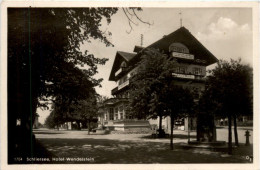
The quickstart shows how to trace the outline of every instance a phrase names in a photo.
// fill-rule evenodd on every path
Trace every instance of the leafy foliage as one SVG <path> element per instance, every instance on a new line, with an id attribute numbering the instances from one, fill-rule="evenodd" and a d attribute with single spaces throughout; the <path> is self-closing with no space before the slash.
<path id="1" fill-rule="evenodd" d="M 94 79 L 93 77 L 97 72 L 97 64 L 104 64 L 108 60 L 104 58 L 100 59 L 95 57 L 87 52 L 83 53 L 79 49 L 81 44 L 85 42 L 90 42 L 91 38 L 100 40 L 108 46 L 112 45 L 105 36 L 112 33 L 101 32 L 100 28 L 103 18 L 109 23 L 111 22 L 111 16 L 117 12 L 118 8 L 8 8 L 8 126 L 9 134 L 8 138 L 9 146 L 9 161 L 13 162 L 13 156 L 23 154 L 28 157 L 31 148 L 33 135 L 32 130 L 32 115 L 35 113 L 38 106 L 45 106 L 44 104 L 40 104 L 38 100 L 48 100 L 51 98 L 57 105 L 61 104 L 67 106 L 74 101 L 87 98 L 93 91 L 94 86 L 100 85 L 101 79 Z M 17 140 L 15 136 L 16 132 L 16 119 L 21 119 L 21 128 L 25 137 Z M 85 65 L 86 70 L 80 70 L 78 65 Z M 54 115 L 67 112 L 56 112 Z M 22 149 L 17 150 L 16 144 Z"/>
<path id="2" fill-rule="evenodd" d="M 64 123 L 60 113 L 59 113 L 55 110 L 54 109 L 46 119 L 45 122 L 46 127 L 50 128 L 51 129 L 52 129 L 61 124 Z"/>
<path id="3" fill-rule="evenodd" d="M 194 105 L 195 107 L 194 99 L 193 95 L 190 89 L 179 86 L 173 84 L 175 83 L 171 83 L 171 86 L 166 86 L 164 89 L 165 92 L 163 94 L 163 100 L 166 106 L 167 110 L 173 118 L 185 117 L 189 116 L 193 116 L 194 112 Z"/>
<path id="4" fill-rule="evenodd" d="M 74 115 L 75 120 L 84 121 L 90 120 L 91 121 L 92 119 L 97 117 L 97 114 L 98 110 L 96 98 L 94 96 L 91 98 L 86 98 L 88 99 L 78 101 L 77 104 L 72 105 L 73 111 L 72 115 Z"/>
<path id="5" fill-rule="evenodd" d="M 20 94 L 21 98 L 26 95 L 31 96 L 33 110 L 36 110 L 38 99 L 44 100 L 51 96 L 55 100 L 63 96 L 63 101 L 65 97 L 74 100 L 83 95 L 87 95 L 89 90 L 94 86 L 99 85 L 101 80 L 97 80 L 91 77 L 97 73 L 97 64 L 104 64 L 108 60 L 96 58 L 91 54 L 86 51 L 83 55 L 79 48 L 83 42 L 90 42 L 91 38 L 100 40 L 108 46 L 112 45 L 106 38 L 106 33 L 100 30 L 101 22 L 104 17 L 107 21 L 107 23 L 111 23 L 111 16 L 117 12 L 118 8 L 75 8 L 71 9 L 61 8 L 22 8 L 18 9 L 10 8 L 8 10 L 8 81 L 9 89 L 17 89 L 8 92 L 9 98 L 15 99 L 17 94 Z M 87 65 L 88 69 L 81 71 L 77 66 L 83 64 Z M 79 87 L 84 84 L 85 89 Z M 24 102 L 29 102 L 30 100 L 25 99 Z M 28 107 L 25 103 L 20 105 Z M 26 111 L 24 112 L 31 113 Z"/>
<path id="6" fill-rule="evenodd" d="M 80 121 L 83 125 L 84 124 L 88 121 L 92 121 L 93 119 L 97 117 L 97 110 L 98 110 L 96 98 L 95 95 L 84 100 L 80 100 L 76 102 L 75 101 L 70 103 L 69 105 L 61 104 L 55 103 L 57 104 L 53 104 L 53 110 L 46 120 L 45 123 L 49 128 L 53 128 L 57 125 L 62 124 L 66 122 L 73 122 L 75 121 L 79 123 Z"/>
<path id="7" fill-rule="evenodd" d="M 163 104 L 158 101 L 159 94 L 160 94 L 165 82 L 165 76 L 163 74 L 167 68 L 168 64 L 173 64 L 172 62 L 168 62 L 167 56 L 162 55 L 160 52 L 154 49 L 149 49 L 144 51 L 142 55 L 141 60 L 138 64 L 138 74 L 134 75 L 131 80 L 130 99 L 130 105 L 132 112 L 131 111 L 132 116 L 139 118 L 145 118 L 149 117 L 153 118 L 157 118 L 158 113 L 163 114 L 164 107 Z"/>
<path id="8" fill-rule="evenodd" d="M 143 118 L 155 118 L 159 117 L 159 137 L 163 137 L 162 124 L 162 117 L 169 116 L 171 117 L 171 149 L 173 149 L 173 131 L 174 119 L 180 117 L 184 117 L 188 115 L 193 113 L 192 110 L 194 106 L 194 98 L 192 92 L 187 88 L 175 84 L 175 80 L 173 79 L 172 74 L 178 62 L 154 49 L 148 49 L 143 52 L 140 63 L 138 63 L 138 73 L 133 77 L 131 81 L 130 98 L 130 105 L 132 109 L 132 113 L 134 117 Z"/>
<path id="9" fill-rule="evenodd" d="M 8 119 L 9 141 L 10 153 L 16 154 L 20 152 L 15 149 L 18 142 L 23 143 L 22 152 L 27 156 L 28 153 L 32 153 L 31 148 L 33 135 L 32 130 L 32 117 L 38 106 L 46 107 L 44 103 L 38 101 L 45 101 L 52 99 L 56 107 L 61 108 L 61 112 L 56 112 L 66 119 L 70 116 L 65 114 L 70 112 L 68 106 L 78 100 L 84 100 L 92 94 L 95 86 L 100 86 L 101 79 L 96 79 L 92 77 L 97 73 L 97 64 L 106 64 L 107 58 L 97 58 L 86 50 L 83 54 L 80 50 L 80 46 L 85 43 L 90 43 L 92 39 L 99 40 L 107 46 L 114 46 L 106 37 L 111 36 L 110 32 L 101 30 L 100 28 L 104 20 L 109 24 L 113 15 L 118 11 L 118 8 L 8 8 Z M 20 141 L 17 141 L 14 134 L 16 133 L 16 119 L 21 119 L 21 126 L 26 136 Z M 9 154 L 10 162 L 15 155 Z M 130 8 L 134 10 L 140 11 L 140 8 Z M 79 66 L 85 66 L 83 70 L 79 69 Z M 57 106 L 62 105 L 66 107 Z"/>
<path id="10" fill-rule="evenodd" d="M 241 64 L 241 59 L 237 60 L 232 60 L 229 62 L 222 60 L 220 60 L 216 68 L 210 71 L 210 75 L 208 77 L 205 94 L 208 102 L 215 103 L 214 105 L 217 106 L 218 110 L 213 110 L 217 115 L 221 117 L 225 117 L 229 114 L 244 115 L 252 115 L 253 89 L 253 79 L 252 69 L 249 65 L 245 65 Z M 213 108 L 209 110 L 212 111 Z"/>
<path id="11" fill-rule="evenodd" d="M 143 118 L 157 118 L 158 115 L 169 116 L 169 112 L 177 112 L 174 114 L 188 112 L 187 108 L 192 108 L 193 102 L 193 96 L 189 89 L 184 89 L 183 87 L 175 85 L 172 77 L 172 73 L 177 63 L 175 60 L 171 60 L 167 55 L 164 55 L 160 52 L 154 49 L 149 49 L 144 51 L 139 64 L 138 65 L 138 73 L 132 78 L 131 82 L 130 99 L 130 103 L 132 111 L 133 116 Z"/>
<path id="12" fill-rule="evenodd" d="M 232 152 L 232 128 L 231 130 L 232 122 L 232 117 L 234 121 L 235 144 L 238 146 L 238 142 L 237 125 L 236 120 L 239 115 L 253 115 L 253 79 L 252 69 L 249 65 L 245 65 L 241 64 L 241 59 L 237 60 L 231 60 L 230 62 L 222 60 L 219 61 L 217 67 L 210 71 L 210 75 L 208 78 L 205 94 L 203 99 L 201 103 L 205 111 L 206 109 L 214 115 L 218 117 L 224 118 L 228 117 L 228 144 L 229 148 L 228 153 L 231 154 Z"/>

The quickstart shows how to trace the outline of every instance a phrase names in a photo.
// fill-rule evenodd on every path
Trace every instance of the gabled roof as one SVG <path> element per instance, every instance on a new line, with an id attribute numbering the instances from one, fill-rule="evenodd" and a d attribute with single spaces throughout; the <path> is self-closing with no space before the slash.
<path id="1" fill-rule="evenodd" d="M 166 53 L 169 52 L 169 46 L 173 43 L 181 43 L 185 45 L 189 50 L 190 54 L 193 54 L 196 60 L 198 59 L 207 61 L 206 66 L 210 65 L 218 61 L 218 59 L 207 49 L 189 32 L 189 30 L 184 27 L 182 27 L 167 35 L 150 45 L 146 47 L 135 46 L 134 51 L 138 53 L 130 53 L 118 51 L 113 65 L 109 79 L 110 80 L 115 80 L 115 72 L 120 68 L 120 64 L 124 61 L 131 65 L 135 63 L 139 60 L 140 60 L 140 52 L 145 49 L 148 48 L 153 48 L 162 50 Z"/>
<path id="2" fill-rule="evenodd" d="M 134 48 L 134 52 L 138 53 L 139 52 L 143 49 L 145 48 L 141 46 L 135 46 Z"/>
<path id="3" fill-rule="evenodd" d="M 120 51 L 116 52 L 121 56 L 127 61 L 129 61 L 137 54 L 135 53 L 131 53 Z"/>
<path id="4" fill-rule="evenodd" d="M 195 55 L 195 59 L 199 59 L 208 61 L 207 65 L 210 65 L 218 61 L 218 59 L 206 48 L 189 32 L 189 30 L 184 27 L 182 27 L 170 34 L 165 36 L 159 40 L 155 42 L 147 47 L 145 48 L 151 48 L 149 47 L 157 48 L 161 50 L 168 51 L 171 44 L 175 42 L 182 43 L 186 46 L 187 46 L 191 54 Z"/>
<path id="5" fill-rule="evenodd" d="M 112 68 L 109 78 L 110 81 L 114 81 L 115 79 L 115 72 L 120 68 L 120 64 L 124 61 L 127 63 L 137 54 L 135 53 L 130 53 L 121 51 L 117 51 L 116 55 Z"/>

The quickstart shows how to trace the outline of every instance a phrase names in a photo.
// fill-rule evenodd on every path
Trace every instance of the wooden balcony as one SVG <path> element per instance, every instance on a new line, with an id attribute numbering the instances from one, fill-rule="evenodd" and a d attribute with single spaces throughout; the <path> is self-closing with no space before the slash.
<path id="1" fill-rule="evenodd" d="M 129 85 L 129 80 L 126 81 L 118 86 L 118 90 L 122 89 L 127 86 Z"/>
<path id="2" fill-rule="evenodd" d="M 205 76 L 201 75 L 197 75 L 187 74 L 173 73 L 172 72 L 173 77 L 183 79 L 188 79 L 192 80 L 205 81 Z"/>
<path id="3" fill-rule="evenodd" d="M 183 59 L 194 60 L 194 55 L 190 54 L 183 53 L 177 52 L 173 52 L 171 53 L 172 57 L 174 57 Z"/>
<path id="4" fill-rule="evenodd" d="M 173 76 L 178 78 L 189 79 L 195 79 L 195 75 L 187 74 L 173 73 L 172 74 Z"/>
<path id="5" fill-rule="evenodd" d="M 120 91 L 129 85 L 129 80 L 127 80 L 127 81 L 123 83 L 111 90 L 111 94 L 114 95 L 118 92 Z"/>

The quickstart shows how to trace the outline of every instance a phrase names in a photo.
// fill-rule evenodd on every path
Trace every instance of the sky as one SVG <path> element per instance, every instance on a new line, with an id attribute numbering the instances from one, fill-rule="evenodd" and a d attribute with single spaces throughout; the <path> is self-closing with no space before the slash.
<path id="1" fill-rule="evenodd" d="M 102 23 L 101 30 L 105 31 L 109 31 L 113 34 L 107 38 L 114 44 L 114 47 L 107 47 L 101 42 L 97 40 L 91 40 L 91 43 L 85 43 L 81 47 L 82 52 L 83 51 L 87 50 L 96 57 L 109 59 L 105 65 L 98 66 L 99 73 L 94 78 L 103 78 L 102 88 L 97 87 L 96 90 L 98 94 L 105 96 L 111 97 L 111 91 L 117 84 L 108 80 L 117 51 L 133 52 L 135 45 L 141 45 L 141 34 L 143 34 L 143 46 L 145 47 L 180 28 L 180 18 L 182 18 L 182 25 L 186 28 L 214 55 L 219 59 L 223 59 L 228 60 L 241 58 L 243 63 L 253 65 L 253 48 L 252 39 L 253 35 L 252 30 L 252 13 L 251 8 L 143 8 L 143 11 L 137 13 L 138 15 L 143 21 L 151 23 L 152 25 L 142 23 L 135 18 L 131 19 L 139 25 L 132 25 L 133 29 L 130 33 L 127 33 L 130 29 L 127 19 L 121 8 L 112 18 L 112 22 L 108 25 L 104 20 Z M 39 120 L 42 124 L 50 112 L 47 110 L 44 111 L 39 110 L 40 114 Z M 206 69 L 212 69 L 216 65 L 211 65 Z"/>

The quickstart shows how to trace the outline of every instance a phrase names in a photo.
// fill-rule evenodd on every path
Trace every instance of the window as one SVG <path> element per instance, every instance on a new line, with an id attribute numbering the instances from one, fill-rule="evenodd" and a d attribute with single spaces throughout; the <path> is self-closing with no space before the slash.
<path id="1" fill-rule="evenodd" d="M 202 69 L 200 68 L 193 68 L 193 73 L 196 75 L 202 75 Z"/>
<path id="2" fill-rule="evenodd" d="M 111 108 L 109 110 L 109 120 L 114 120 L 114 110 L 115 109 Z"/>
<path id="3" fill-rule="evenodd" d="M 184 67 L 177 67 L 176 70 L 177 73 L 185 74 L 186 72 L 186 68 Z"/>
<path id="4" fill-rule="evenodd" d="M 172 43 L 169 47 L 169 52 L 173 52 L 174 50 L 174 52 L 185 53 L 189 53 L 189 50 L 184 44 L 176 42 L 174 43 Z"/>
<path id="5" fill-rule="evenodd" d="M 118 114 L 118 110 L 117 106 L 114 110 L 115 116 L 115 120 L 118 120 L 119 119 Z"/>
<path id="6" fill-rule="evenodd" d="M 119 109 L 120 119 L 123 119 L 123 106 L 120 106 Z"/>

